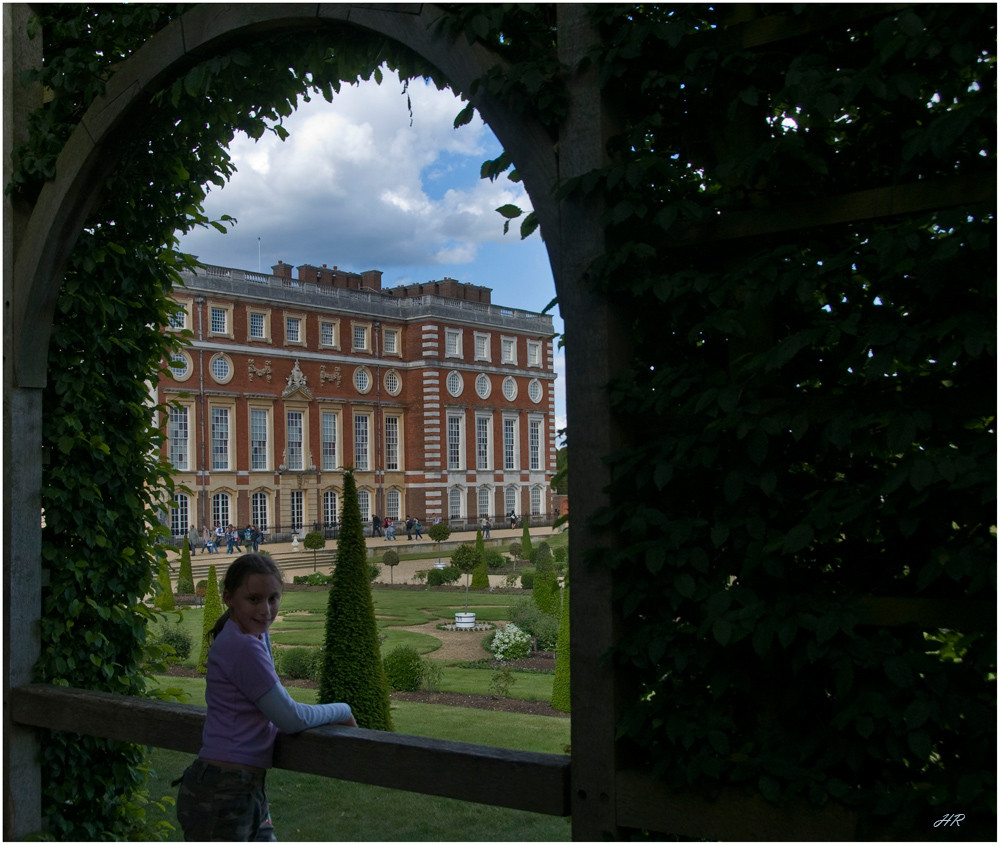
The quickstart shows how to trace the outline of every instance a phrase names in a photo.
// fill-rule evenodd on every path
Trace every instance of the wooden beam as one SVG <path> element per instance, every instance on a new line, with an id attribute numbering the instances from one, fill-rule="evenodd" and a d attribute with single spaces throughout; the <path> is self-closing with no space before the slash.
<path id="1" fill-rule="evenodd" d="M 688 227 L 682 234 L 667 237 L 664 245 L 669 248 L 683 247 L 765 235 L 790 233 L 805 229 L 839 224 L 871 222 L 905 214 L 924 212 L 962 205 L 990 201 L 996 199 L 996 183 L 994 178 L 978 173 L 958 177 L 877 188 L 777 207 L 725 213 L 706 224 Z"/>
<path id="2" fill-rule="evenodd" d="M 557 816 L 570 814 L 569 786 L 570 760 L 566 756 L 523 751 L 338 726 L 326 726 L 298 734 L 280 736 L 275 745 L 274 766 L 282 769 Z M 10 697 L 11 719 L 21 725 L 76 733 L 198 754 L 206 709 L 201 707 L 71 688 L 34 684 L 12 690 Z"/>
<path id="3" fill-rule="evenodd" d="M 723 841 L 847 841 L 855 839 L 857 819 L 844 808 L 832 802 L 822 807 L 800 805 L 778 806 L 770 804 L 758 795 L 748 795 L 736 789 L 727 789 L 714 801 L 686 792 L 676 792 L 639 771 L 618 771 L 618 823 L 624 827 L 697 839 Z"/>

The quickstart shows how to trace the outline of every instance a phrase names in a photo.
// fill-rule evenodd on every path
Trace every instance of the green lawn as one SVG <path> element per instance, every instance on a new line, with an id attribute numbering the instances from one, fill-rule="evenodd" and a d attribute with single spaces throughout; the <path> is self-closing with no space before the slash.
<path id="1" fill-rule="evenodd" d="M 268 773 L 268 794 L 279 839 L 302 841 L 569 841 L 569 820 L 320 777 L 275 769 Z M 562 754 L 570 743 L 570 719 L 534 716 L 437 705 L 393 701 L 391 711 L 396 733 L 433 737 L 506 748 Z M 194 756 L 155 748 L 151 753 L 151 797 L 177 796 L 170 782 L 181 775 Z M 164 685 L 186 694 L 188 703 L 204 706 L 204 680 L 199 678 L 159 677 Z M 175 826 L 167 841 L 182 840 L 172 806 L 148 809 L 151 824 L 166 820 Z M 315 690 L 292 687 L 288 691 L 298 702 L 315 703 Z"/>
<path id="2" fill-rule="evenodd" d="M 380 841 L 480 841 L 516 842 L 521 841 L 569 841 L 571 830 L 567 819 L 425 795 L 274 769 L 267 775 L 267 788 L 272 818 L 278 839 L 286 841 Z M 192 759 L 192 755 L 158 749 L 150 755 L 151 768 L 150 795 L 156 799 L 166 796 L 176 797 L 176 788 L 170 786 L 170 781 L 180 776 Z M 150 824 L 168 821 L 173 827 L 165 841 L 184 841 L 172 806 L 150 808 L 147 812 Z"/>

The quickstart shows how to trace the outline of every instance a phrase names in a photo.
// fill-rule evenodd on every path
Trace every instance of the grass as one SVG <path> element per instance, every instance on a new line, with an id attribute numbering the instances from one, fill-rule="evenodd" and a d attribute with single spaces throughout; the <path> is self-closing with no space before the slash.
<path id="1" fill-rule="evenodd" d="M 285 841 L 343 841 L 569 841 L 571 832 L 568 819 L 472 803 L 274 769 L 267 775 L 267 788 L 272 818 L 278 838 Z M 150 758 L 153 773 L 149 786 L 151 797 L 176 796 L 176 788 L 170 786 L 170 781 L 180 776 L 192 759 L 192 755 L 158 749 L 153 751 Z M 165 820 L 173 824 L 173 831 L 165 841 L 183 841 L 183 836 L 176 822 L 174 807 L 168 806 L 165 811 L 154 808 L 147 809 L 150 824 Z"/>

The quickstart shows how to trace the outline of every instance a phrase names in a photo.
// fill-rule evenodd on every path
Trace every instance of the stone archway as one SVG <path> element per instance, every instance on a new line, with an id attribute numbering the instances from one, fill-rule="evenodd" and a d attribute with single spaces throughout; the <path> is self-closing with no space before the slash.
<path id="1" fill-rule="evenodd" d="M 204 57 L 276 29 L 312 31 L 336 23 L 364 28 L 398 41 L 431 62 L 475 105 L 517 165 L 544 233 L 566 330 L 567 345 L 578 351 L 567 366 L 568 417 L 586 422 L 586 427 L 570 426 L 576 456 L 571 490 L 578 527 L 573 536 L 573 558 L 582 560 L 586 549 L 597 540 L 584 525 L 585 517 L 602 505 L 609 472 L 600 457 L 613 451 L 616 440 L 603 390 L 625 344 L 605 301 L 586 291 L 582 281 L 588 265 L 604 249 L 599 207 L 555 198 L 552 191 L 560 182 L 600 166 L 605 157 L 606 114 L 595 79 L 583 73 L 568 72 L 569 114 L 561 127 L 558 150 L 540 125 L 519 117 L 483 92 L 471 96 L 472 82 L 499 60 L 482 46 L 445 38 L 435 23 L 445 13 L 435 5 L 246 5 L 198 5 L 160 32 L 118 68 L 102 97 L 91 106 L 59 156 L 56 178 L 46 184 L 33 207 L 4 230 L 8 280 L 5 284 L 5 449 L 4 600 L 17 614 L 6 613 L 4 693 L 29 681 L 37 653 L 42 578 L 40 513 L 42 389 L 46 382 L 46 357 L 53 313 L 65 264 L 87 217 L 99 200 L 99 185 L 117 164 L 116 144 L 143 99 Z M 614 712 L 611 671 L 597 664 L 615 637 L 607 575 L 587 572 L 587 581 L 576 578 L 572 614 L 588 618 L 589 637 L 573 642 L 574 688 L 587 693 L 574 696 L 573 812 L 574 834 L 589 839 L 614 830 Z M 39 813 L 35 734 L 12 725 L 5 706 L 5 794 L 13 806 L 5 821 L 5 833 L 17 837 L 38 828 Z M 558 52 L 564 67 L 576 68 L 595 38 L 579 5 L 559 5 Z M 24 5 L 5 12 L 5 40 L 17 38 L 31 11 Z M 5 59 L 5 84 L 36 59 L 28 55 Z"/>

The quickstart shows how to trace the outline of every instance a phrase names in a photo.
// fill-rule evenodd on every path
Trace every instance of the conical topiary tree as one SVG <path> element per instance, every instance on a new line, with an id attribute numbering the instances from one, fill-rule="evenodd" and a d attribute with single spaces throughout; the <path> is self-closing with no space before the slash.
<path id="1" fill-rule="evenodd" d="M 552 707 L 563 712 L 570 712 L 571 708 L 570 683 L 570 631 L 569 608 L 569 587 L 568 582 L 562 592 L 562 600 L 556 650 L 556 664 L 553 682 L 553 689 L 550 702 Z"/>
<path id="2" fill-rule="evenodd" d="M 390 713 L 389 687 L 384 671 L 370 586 L 366 546 L 358 502 L 356 482 L 352 471 L 345 472 L 341 524 L 337 547 L 337 559 L 328 601 L 325 631 L 325 642 L 320 671 L 318 698 L 320 703 L 342 701 L 349 704 L 360 728 L 393 731 Z"/>
<path id="3" fill-rule="evenodd" d="M 528 525 L 526 521 L 523 526 L 521 545 L 522 553 L 521 551 L 522 559 L 534 563 L 532 543 Z"/>
<path id="4" fill-rule="evenodd" d="M 488 589 L 489 585 L 488 570 L 486 562 L 485 545 L 481 529 L 477 529 L 476 542 L 475 546 L 476 562 L 472 571 L 471 586 L 472 589 Z"/>
<path id="5" fill-rule="evenodd" d="M 558 578 L 555 572 L 549 547 L 543 542 L 535 552 L 536 570 L 532 592 L 534 603 L 541 612 L 555 616 L 559 614 L 559 591 Z"/>
<path id="6" fill-rule="evenodd" d="M 159 561 L 157 577 L 157 581 L 160 588 L 154 600 L 154 606 L 161 611 L 171 611 L 175 609 L 175 602 L 169 572 L 169 565 L 166 559 L 164 558 Z"/>
<path id="7" fill-rule="evenodd" d="M 180 556 L 180 566 L 177 587 L 177 593 L 187 595 L 195 593 L 189 541 L 186 535 L 182 542 Z"/>
<path id="8" fill-rule="evenodd" d="M 197 668 L 199 672 L 205 673 L 207 669 L 207 660 L 209 645 L 208 635 L 224 612 L 219 592 L 216 568 L 214 564 L 209 567 L 204 605 L 204 612 L 201 649 Z"/>

